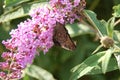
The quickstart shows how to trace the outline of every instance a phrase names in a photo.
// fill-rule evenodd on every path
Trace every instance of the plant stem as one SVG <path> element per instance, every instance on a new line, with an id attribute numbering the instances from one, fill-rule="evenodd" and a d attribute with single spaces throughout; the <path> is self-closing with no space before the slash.
<path id="1" fill-rule="evenodd" d="M 119 19 L 115 22 L 114 26 L 115 26 L 120 23 L 120 19 Z"/>

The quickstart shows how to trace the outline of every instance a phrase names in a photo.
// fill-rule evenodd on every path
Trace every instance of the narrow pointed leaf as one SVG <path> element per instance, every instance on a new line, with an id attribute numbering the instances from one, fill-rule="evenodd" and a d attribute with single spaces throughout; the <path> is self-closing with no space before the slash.
<path id="1" fill-rule="evenodd" d="M 117 62 L 115 58 L 111 58 L 108 65 L 106 72 L 111 72 L 109 71 L 117 70 L 118 69 Z M 89 75 L 102 74 L 103 73 L 101 67 L 101 65 L 96 65 L 96 67 L 87 74 Z"/>
<path id="2" fill-rule="evenodd" d="M 83 62 L 80 64 L 76 66 L 72 69 L 72 75 L 70 79 L 71 80 L 75 80 L 83 76 L 84 75 L 88 74 L 91 70 L 95 68 L 95 66 L 99 64 L 101 61 L 101 57 L 104 56 L 105 52 L 102 52 L 98 53 L 94 55 L 93 55 L 88 58 Z"/>
<path id="3" fill-rule="evenodd" d="M 107 34 L 106 28 L 104 24 L 96 18 L 96 14 L 92 11 L 88 10 L 84 10 L 84 14 L 85 16 L 88 20 L 97 30 L 100 36 L 101 37 Z"/>
<path id="4" fill-rule="evenodd" d="M 109 20 L 108 20 L 107 24 L 106 28 L 107 26 L 107 32 L 108 36 L 113 37 L 113 33 L 114 27 L 115 18 L 113 17 Z"/>
<path id="5" fill-rule="evenodd" d="M 117 64 L 120 71 L 120 54 L 115 54 L 115 57 L 117 61 Z"/>
<path id="6" fill-rule="evenodd" d="M 105 73 L 107 72 L 108 65 L 113 52 L 113 49 L 111 48 L 107 50 L 102 60 L 102 72 Z"/>

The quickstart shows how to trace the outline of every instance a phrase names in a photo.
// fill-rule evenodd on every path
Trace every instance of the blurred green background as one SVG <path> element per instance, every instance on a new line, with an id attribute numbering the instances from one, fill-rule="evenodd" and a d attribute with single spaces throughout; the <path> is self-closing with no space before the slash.
<path id="1" fill-rule="evenodd" d="M 96 49 L 96 47 L 100 44 L 98 40 L 96 40 L 96 36 L 91 29 L 92 28 L 87 27 L 84 23 L 78 23 L 80 24 L 75 23 L 77 24 L 67 25 L 66 27 L 72 38 L 77 44 L 77 47 L 75 51 L 69 51 L 59 47 L 54 46 L 54 47 L 50 49 L 50 51 L 46 54 L 44 55 L 41 51 L 39 56 L 36 56 L 35 60 L 34 60 L 33 64 L 42 68 L 46 70 L 52 74 L 56 80 L 69 80 L 69 78 L 71 74 L 70 70 L 75 66 L 83 61 L 88 57 L 90 56 L 92 52 Z M 5 47 L 1 44 L 2 40 L 6 40 L 6 39 L 10 38 L 9 32 L 13 29 L 17 28 L 17 24 L 18 24 L 22 21 L 26 20 L 28 17 L 29 19 L 28 12 L 31 10 L 35 8 L 45 6 L 44 2 L 49 1 L 47 0 L 0 0 L 0 54 L 2 54 L 2 52 L 6 51 Z M 97 14 L 97 18 L 99 19 L 103 19 L 108 20 L 112 15 L 112 11 L 113 13 L 112 7 L 115 5 L 120 4 L 120 0 L 86 0 L 86 2 L 87 4 L 85 9 L 88 9 L 93 11 Z M 119 70 L 114 70 L 116 71 L 112 71 L 105 74 L 90 75 L 84 76 L 78 80 L 120 80 L 120 74 Z M 31 76 L 26 74 L 21 80 L 38 80 Z M 119 30 L 120 30 L 120 28 L 118 27 L 115 28 Z M 46 77 L 46 75 L 45 75 L 41 77 Z M 2 60 L 1 57 L 0 60 Z M 41 79 L 44 80 L 46 79 Z"/>

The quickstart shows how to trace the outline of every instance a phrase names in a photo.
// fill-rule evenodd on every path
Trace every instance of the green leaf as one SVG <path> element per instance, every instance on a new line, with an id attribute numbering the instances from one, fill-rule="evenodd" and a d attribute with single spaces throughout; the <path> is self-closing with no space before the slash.
<path id="1" fill-rule="evenodd" d="M 107 33 L 109 37 L 113 37 L 113 33 L 115 20 L 115 17 L 112 17 L 112 18 L 108 20 L 106 28 L 107 28 Z"/>
<path id="2" fill-rule="evenodd" d="M 78 65 L 73 68 L 72 71 L 73 72 L 71 78 L 71 80 L 75 80 L 83 76 L 84 75 L 88 74 L 88 72 L 89 72 L 97 66 L 95 65 L 98 65 L 101 61 L 101 57 L 104 56 L 105 52 L 105 51 L 101 52 L 100 52 L 87 58 L 85 61 Z"/>
<path id="3" fill-rule="evenodd" d="M 68 31 L 68 32 L 71 36 L 72 37 L 73 37 L 85 34 L 94 34 L 94 33 L 88 26 L 83 23 L 77 24 L 79 23 L 76 23 L 72 24 L 66 25 L 66 27 Z"/>
<path id="4" fill-rule="evenodd" d="M 24 2 L 31 1 L 29 0 L 5 0 L 5 6 L 8 7 L 14 6 L 20 4 Z"/>
<path id="5" fill-rule="evenodd" d="M 118 4 L 118 5 L 113 7 L 114 12 L 113 15 L 115 17 L 120 17 L 120 4 Z"/>
<path id="6" fill-rule="evenodd" d="M 100 48 L 104 47 L 101 45 L 99 45 L 93 52 L 92 54 L 95 54 L 98 50 L 99 52 Z"/>
<path id="7" fill-rule="evenodd" d="M 118 47 L 119 45 L 118 49 L 119 51 L 117 52 L 120 52 L 120 47 L 119 49 L 120 45 L 120 32 L 116 30 L 114 30 L 114 37 L 113 35 L 115 43 Z"/>
<path id="8" fill-rule="evenodd" d="M 117 61 L 117 64 L 120 71 L 120 54 L 115 54 L 115 57 Z"/>
<path id="9" fill-rule="evenodd" d="M 30 3 L 23 5 L 18 8 L 16 8 L 0 16 L 0 22 L 5 22 L 18 18 L 22 17 L 27 16 L 29 12 L 39 7 L 48 6 L 49 7 L 48 3 L 46 2 L 38 3 L 40 2 L 33 2 L 35 3 Z"/>
<path id="10" fill-rule="evenodd" d="M 26 74 L 39 80 L 55 80 L 55 79 L 50 72 L 47 71 L 40 67 L 33 65 L 29 66 L 28 68 L 26 68 L 25 72 Z"/>
<path id="11" fill-rule="evenodd" d="M 30 80 L 29 76 L 27 75 L 26 74 L 23 78 L 23 80 Z"/>
<path id="12" fill-rule="evenodd" d="M 114 39 L 119 42 L 116 43 L 120 42 L 120 32 L 116 30 L 114 30 Z"/>
<path id="13" fill-rule="evenodd" d="M 85 16 L 88 20 L 88 22 L 90 22 L 95 28 L 95 30 L 96 28 L 100 36 L 101 37 L 105 35 L 107 35 L 107 33 L 105 25 L 100 21 L 96 18 L 96 14 L 92 11 L 88 10 L 84 10 L 84 14 Z"/>
<path id="14" fill-rule="evenodd" d="M 107 72 L 108 65 L 113 52 L 114 51 L 113 48 L 111 48 L 107 50 L 105 54 L 102 58 L 102 72 L 105 73 Z"/>
<path id="15" fill-rule="evenodd" d="M 109 62 L 108 67 L 106 72 L 108 72 L 118 69 L 117 62 L 115 58 L 111 58 Z M 92 75 L 99 74 L 103 73 L 103 72 L 100 65 L 96 65 L 94 69 L 90 71 L 87 75 Z"/>

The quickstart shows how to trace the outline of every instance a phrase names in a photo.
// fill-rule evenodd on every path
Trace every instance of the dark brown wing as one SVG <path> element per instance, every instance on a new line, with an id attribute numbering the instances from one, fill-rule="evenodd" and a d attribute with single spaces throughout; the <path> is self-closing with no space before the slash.
<path id="1" fill-rule="evenodd" d="M 68 32 L 64 26 L 63 24 L 57 23 L 57 25 L 54 29 L 54 33 L 53 38 L 54 44 L 62 47 L 63 48 L 67 49 L 68 50 L 73 50 L 77 47 L 76 46 L 72 40 L 69 34 L 68 33 Z"/>

